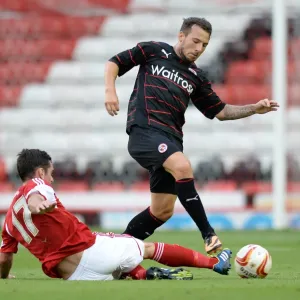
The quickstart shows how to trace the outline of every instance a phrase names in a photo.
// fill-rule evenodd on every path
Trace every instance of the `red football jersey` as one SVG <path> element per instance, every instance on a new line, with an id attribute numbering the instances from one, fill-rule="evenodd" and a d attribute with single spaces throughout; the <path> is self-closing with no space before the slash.
<path id="1" fill-rule="evenodd" d="M 18 190 L 10 206 L 6 216 L 2 233 L 2 242 L 0 251 L 4 253 L 16 253 L 18 249 L 18 243 L 20 243 L 32 253 L 36 257 L 41 261 L 44 273 L 50 277 L 56 278 L 60 278 L 55 269 L 56 265 L 66 257 L 82 251 L 92 246 L 95 242 L 95 236 L 86 225 L 82 223 L 73 215 L 66 210 L 57 197 L 52 187 L 41 179 L 36 178 L 29 181 Z M 38 193 L 46 199 L 56 204 L 56 208 L 51 212 L 43 214 L 31 214 L 28 207 L 28 197 L 34 193 Z"/>

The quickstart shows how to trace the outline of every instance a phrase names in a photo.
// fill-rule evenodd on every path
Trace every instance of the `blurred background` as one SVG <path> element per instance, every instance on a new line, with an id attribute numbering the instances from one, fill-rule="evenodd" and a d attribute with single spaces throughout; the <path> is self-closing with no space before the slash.
<path id="1" fill-rule="evenodd" d="M 52 156 L 55 167 L 55 189 L 64 204 L 89 224 L 115 229 L 123 229 L 134 214 L 148 206 L 150 202 L 148 175 L 127 153 L 127 135 L 125 131 L 128 99 L 132 90 L 137 68 L 116 81 L 121 110 L 118 116 L 113 118 L 106 113 L 104 105 L 104 64 L 111 56 L 142 41 L 164 41 L 174 45 L 183 18 L 191 16 L 205 17 L 212 23 L 213 32 L 209 46 L 197 64 L 207 72 L 215 90 L 224 101 L 230 104 L 239 105 L 254 103 L 263 98 L 272 98 L 272 1 L 265 0 L 100 0 L 0 0 L 0 212 L 3 216 L 20 182 L 16 174 L 16 155 L 23 148 L 39 148 L 45 150 Z M 275 133 L 274 113 L 256 116 L 236 121 L 223 122 L 208 120 L 191 105 L 187 110 L 184 141 L 185 151 L 193 166 L 198 190 L 214 227 L 224 229 L 274 228 L 274 219 L 272 214 L 273 196 L 272 172 L 276 161 L 274 154 L 275 147 L 286 147 L 286 163 L 280 172 L 286 175 L 286 192 L 284 206 L 287 212 L 285 227 L 300 227 L 300 221 L 300 110 L 300 1 L 285 1 L 287 8 L 287 40 L 284 46 L 288 54 L 286 77 L 287 81 L 287 109 L 284 113 L 286 142 L 283 146 Z M 196 227 L 177 202 L 175 216 L 164 225 L 164 229 L 191 229 Z M 282 105 L 283 99 L 275 99 Z"/>

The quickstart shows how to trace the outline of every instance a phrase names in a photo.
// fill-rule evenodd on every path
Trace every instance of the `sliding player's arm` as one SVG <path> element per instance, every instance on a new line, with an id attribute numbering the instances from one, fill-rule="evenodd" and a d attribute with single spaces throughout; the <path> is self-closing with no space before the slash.
<path id="1" fill-rule="evenodd" d="M 54 191 L 52 187 L 44 182 L 43 180 L 39 179 L 33 179 L 26 187 L 25 189 L 26 201 L 29 209 L 32 214 L 42 214 L 50 212 L 56 207 L 57 203 L 57 199 Z"/>
<path id="2" fill-rule="evenodd" d="M 56 207 L 56 201 L 47 200 L 46 201 L 44 197 L 37 193 L 35 193 L 30 196 L 28 200 L 28 207 L 31 213 L 34 214 L 42 214 L 50 212 Z"/>
<path id="3" fill-rule="evenodd" d="M 7 223 L 5 222 L 3 227 L 2 234 L 2 240 L 0 250 L 0 278 L 3 279 L 13 278 L 15 277 L 9 274 L 13 263 L 13 254 L 18 252 L 18 243 L 15 238 L 11 236 L 9 232 L 7 227 Z"/>
<path id="4" fill-rule="evenodd" d="M 132 48 L 119 53 L 114 56 L 106 63 L 105 70 L 105 105 L 108 112 L 111 116 L 117 115 L 117 113 L 119 110 L 119 102 L 116 91 L 115 82 L 117 77 L 123 75 L 129 71 L 134 67 L 142 64 L 146 62 L 151 55 L 155 50 L 155 44 L 152 42 L 143 42 L 138 44 Z"/>

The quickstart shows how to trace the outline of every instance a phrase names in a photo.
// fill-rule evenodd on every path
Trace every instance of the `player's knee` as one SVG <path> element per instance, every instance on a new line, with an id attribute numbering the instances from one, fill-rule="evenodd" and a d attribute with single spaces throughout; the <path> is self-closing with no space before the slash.
<path id="1" fill-rule="evenodd" d="M 191 164 L 188 159 L 183 159 L 185 160 L 178 161 L 174 168 L 173 175 L 177 181 L 178 180 L 185 178 L 189 178 L 193 177 L 193 173 L 192 169 Z"/>
<path id="2" fill-rule="evenodd" d="M 144 259 L 149 259 L 153 258 L 155 251 L 155 245 L 156 244 L 147 242 L 145 243 L 144 244 Z"/>
<path id="3" fill-rule="evenodd" d="M 151 211 L 154 216 L 158 219 L 165 222 L 166 221 L 172 217 L 174 211 L 174 207 L 169 206 L 167 207 L 163 207 L 152 209 L 151 207 Z"/>

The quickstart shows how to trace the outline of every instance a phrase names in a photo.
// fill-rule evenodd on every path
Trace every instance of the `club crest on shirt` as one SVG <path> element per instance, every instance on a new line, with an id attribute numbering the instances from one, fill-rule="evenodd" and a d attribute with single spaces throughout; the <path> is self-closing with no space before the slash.
<path id="1" fill-rule="evenodd" d="M 168 147 L 165 143 L 163 143 L 158 146 L 158 151 L 161 153 L 163 153 L 167 151 Z"/>

